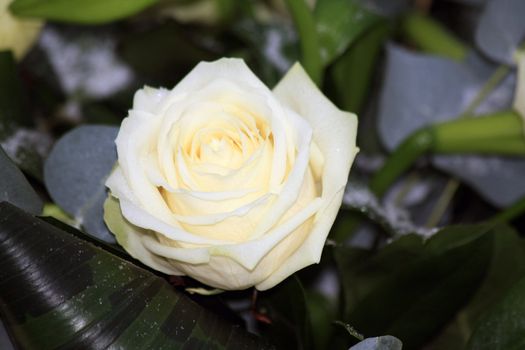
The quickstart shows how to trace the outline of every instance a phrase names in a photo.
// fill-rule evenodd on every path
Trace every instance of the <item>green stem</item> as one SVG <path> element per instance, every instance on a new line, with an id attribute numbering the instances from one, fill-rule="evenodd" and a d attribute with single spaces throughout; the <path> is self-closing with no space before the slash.
<path id="1" fill-rule="evenodd" d="M 525 197 L 523 197 L 523 198 L 519 200 L 512 205 L 496 215 L 491 219 L 491 221 L 496 222 L 508 222 L 513 220 L 521 215 L 525 214 Z"/>
<path id="2" fill-rule="evenodd" d="M 417 131 L 410 136 L 392 153 L 383 166 L 374 176 L 370 184 L 370 188 L 378 197 L 382 196 L 394 181 L 403 173 L 422 155 L 431 149 L 434 136 L 429 128 L 425 128 Z"/>
<path id="3" fill-rule="evenodd" d="M 305 69 L 309 74 L 313 81 L 318 85 L 322 82 L 323 69 L 320 51 L 320 47 L 314 18 L 312 13 L 304 0 L 285 0 L 287 6 L 293 19 L 300 37 L 301 52 L 302 58 L 302 63 Z"/>
<path id="4" fill-rule="evenodd" d="M 394 181 L 403 173 L 410 168 L 415 161 L 422 155 L 427 152 L 446 154 L 465 153 L 475 153 L 525 156 L 525 140 L 523 136 L 520 116 L 515 111 L 506 111 L 475 118 L 465 118 L 457 119 L 418 130 L 410 136 L 392 153 L 383 166 L 372 179 L 370 185 L 371 190 L 378 196 L 382 196 Z"/>
<path id="5" fill-rule="evenodd" d="M 446 210 L 448 206 L 460 184 L 460 182 L 456 179 L 452 179 L 448 181 L 442 194 L 439 198 L 430 215 L 425 225 L 427 227 L 435 227 L 440 221 L 442 216 Z"/>
<path id="6" fill-rule="evenodd" d="M 468 50 L 467 46 L 460 41 L 441 24 L 430 17 L 414 12 L 405 15 L 402 21 L 401 29 L 406 37 L 423 51 L 429 53 L 444 56 L 459 61 L 465 60 Z"/>
<path id="7" fill-rule="evenodd" d="M 503 111 L 476 118 L 462 118 L 436 125 L 431 128 L 435 138 L 432 151 L 436 153 L 448 154 L 451 153 L 478 153 L 512 155 L 525 155 L 525 139 L 523 136 L 522 122 L 520 117 L 515 111 Z"/>
<path id="8" fill-rule="evenodd" d="M 484 84 L 474 99 L 463 113 L 462 116 L 466 117 L 472 115 L 475 111 L 475 110 L 488 96 L 503 80 L 510 72 L 511 68 L 506 65 L 499 65 L 489 78 Z"/>

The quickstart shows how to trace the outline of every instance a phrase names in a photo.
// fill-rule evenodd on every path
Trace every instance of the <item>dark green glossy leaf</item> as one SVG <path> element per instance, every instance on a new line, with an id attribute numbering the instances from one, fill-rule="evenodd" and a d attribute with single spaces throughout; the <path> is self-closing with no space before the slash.
<path id="1" fill-rule="evenodd" d="M 0 312 L 16 344 L 22 349 L 100 349 L 104 348 L 133 349 L 191 348 L 222 349 L 253 349 L 270 348 L 260 339 L 244 331 L 240 326 L 230 324 L 175 290 L 162 278 L 112 254 L 98 246 L 59 229 L 4 202 L 0 204 L 0 260 L 2 267 L 0 274 Z"/>
<path id="2" fill-rule="evenodd" d="M 475 329 L 467 347 L 470 350 L 517 350 L 525 348 L 525 278 L 523 278 L 512 287 L 501 301 L 494 306 L 482 320 Z"/>
<path id="3" fill-rule="evenodd" d="M 385 335 L 387 336 L 383 336 L 372 338 L 368 338 L 353 346 L 349 350 L 402 350 L 402 342 L 398 339 L 392 336 Z"/>
<path id="4" fill-rule="evenodd" d="M 402 339 L 406 349 L 416 349 L 423 344 L 451 319 L 460 308 L 466 303 L 482 282 L 491 258 L 493 243 L 493 233 L 490 225 L 452 227 L 444 229 L 425 242 L 415 236 L 405 236 L 386 247 L 374 256 L 367 258 L 370 253 L 346 248 L 336 248 L 336 255 L 343 277 L 342 281 L 345 291 L 345 300 L 348 304 L 346 321 L 354 326 L 367 336 L 390 334 Z"/>
<path id="5" fill-rule="evenodd" d="M 45 164 L 44 171 L 44 178 L 47 189 L 55 203 L 74 218 L 77 223 L 81 224 L 86 232 L 108 242 L 115 242 L 114 238 L 105 225 L 103 219 L 103 203 L 107 196 L 105 182 L 117 160 L 116 150 L 114 142 L 118 132 L 118 127 L 96 125 L 84 125 L 76 128 L 63 136 L 54 146 Z"/>
<path id="6" fill-rule="evenodd" d="M 362 1 L 356 0 L 318 0 L 314 12 L 321 49 L 321 58 L 324 64 L 327 65 L 344 52 L 357 37 L 373 25 L 378 22 L 381 17 L 372 12 L 362 5 Z"/>
<path id="7" fill-rule="evenodd" d="M 159 0 L 128 0 L 124 1 L 118 0 L 16 0 L 11 3 L 9 8 L 13 14 L 20 16 L 41 18 L 51 20 L 70 22 L 88 24 L 95 24 L 108 22 L 124 18 L 135 14 L 156 3 Z"/>
<path id="8" fill-rule="evenodd" d="M 493 252 L 490 266 L 487 271 L 487 275 L 479 289 L 466 306 L 437 338 L 428 346 L 428 350 L 436 350 L 454 348 L 464 348 L 472 332 L 483 315 L 506 294 L 511 287 L 525 275 L 525 240 L 509 227 L 499 226 L 497 232 L 494 236 Z"/>
<path id="9" fill-rule="evenodd" d="M 39 215 L 42 211 L 42 202 L 20 170 L 17 168 L 7 156 L 0 146 L 0 201 L 7 201 L 27 211 Z"/>
<path id="10" fill-rule="evenodd" d="M 271 324 L 267 325 L 262 330 L 262 334 L 276 343 L 280 349 L 312 349 L 313 344 L 311 336 L 312 332 L 306 301 L 305 292 L 299 279 L 294 275 L 270 290 L 260 293 L 258 297 L 259 310 L 264 311 L 267 317 L 271 320 Z"/>

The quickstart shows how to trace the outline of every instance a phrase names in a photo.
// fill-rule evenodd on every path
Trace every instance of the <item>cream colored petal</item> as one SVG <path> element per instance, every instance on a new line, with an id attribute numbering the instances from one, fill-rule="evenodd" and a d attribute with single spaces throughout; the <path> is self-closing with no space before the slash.
<path id="1" fill-rule="evenodd" d="M 259 237 L 266 232 L 276 224 L 286 212 L 295 202 L 299 196 L 301 187 L 305 178 L 309 163 L 311 136 L 312 138 L 312 130 L 309 125 L 299 118 L 290 110 L 288 116 L 289 120 L 292 124 L 296 140 L 291 140 L 296 142 L 298 152 L 293 167 L 288 176 L 284 185 L 281 189 L 269 189 L 272 191 L 278 191 L 278 199 L 275 204 L 270 210 L 265 219 L 256 229 L 253 234 L 254 239 Z"/>
<path id="2" fill-rule="evenodd" d="M 163 199 L 156 186 L 149 180 L 147 172 L 142 161 L 143 157 L 147 156 L 155 143 L 159 125 L 159 118 L 151 118 L 148 113 L 134 112 L 124 119 L 115 142 L 117 147 L 118 162 L 130 189 L 145 210 L 166 222 L 174 224 L 174 220 L 171 217 L 171 212 Z"/>
<path id="3" fill-rule="evenodd" d="M 201 62 L 184 78 L 177 85 L 170 94 L 190 93 L 198 91 L 211 83 L 220 79 L 242 85 L 246 85 L 256 90 L 260 93 L 264 93 L 271 94 L 271 92 L 248 67 L 242 59 L 232 58 L 222 58 L 213 62 Z"/>
<path id="4" fill-rule="evenodd" d="M 159 168 L 157 161 L 157 156 L 150 154 L 149 155 L 145 155 L 141 158 L 141 162 L 142 166 L 145 170 L 147 176 L 152 185 L 156 187 L 161 187 L 167 191 L 172 192 L 176 191 L 172 186 L 166 179 Z"/>
<path id="5" fill-rule="evenodd" d="M 320 198 L 316 198 L 312 202 L 289 219 L 272 230 L 260 238 L 243 243 L 234 245 L 215 246 L 208 248 L 211 255 L 228 257 L 234 260 L 249 270 L 253 270 L 262 258 L 269 252 L 281 241 L 285 238 L 319 210 L 321 203 Z"/>
<path id="6" fill-rule="evenodd" d="M 143 209 L 135 205 L 131 202 L 123 199 L 119 199 L 122 215 L 131 223 L 136 226 L 146 229 L 148 229 L 163 235 L 167 238 L 179 242 L 207 245 L 222 244 L 228 243 L 228 240 L 214 240 L 195 235 L 180 228 L 181 227 L 168 224 L 147 212 Z"/>
<path id="7" fill-rule="evenodd" d="M 153 238 L 149 236 L 142 236 L 142 242 L 147 250 L 157 255 L 167 259 L 175 260 L 179 262 L 187 263 L 192 264 L 201 264 L 208 263 L 210 259 L 210 255 L 207 248 L 178 248 L 165 245 L 159 242 Z"/>
<path id="8" fill-rule="evenodd" d="M 135 195 L 131 190 L 128 185 L 122 170 L 119 166 L 116 166 L 111 173 L 107 180 L 105 184 L 109 189 L 113 196 L 119 199 L 123 198 L 134 203 L 138 205 L 139 202 Z"/>
<path id="9" fill-rule="evenodd" d="M 174 214 L 174 216 L 179 222 L 192 225 L 214 225 L 223 221 L 231 217 L 242 217 L 249 213 L 253 208 L 264 206 L 271 197 L 270 193 L 266 195 L 262 196 L 251 202 L 242 206 L 227 212 L 222 212 L 213 214 L 193 216 L 183 215 Z"/>
<path id="10" fill-rule="evenodd" d="M 274 93 L 279 100 L 308 121 L 313 130 L 313 140 L 319 148 L 324 157 L 323 184 L 323 193 L 330 198 L 346 184 L 350 167 L 358 151 L 356 144 L 357 124 L 357 118 L 355 114 L 339 110 L 336 106 L 323 95 L 309 77 L 300 64 L 296 63 L 274 89 Z"/>
<path id="11" fill-rule="evenodd" d="M 169 91 L 163 88 L 153 88 L 146 85 L 145 87 L 137 91 L 134 96 L 133 103 L 133 109 L 144 112 L 155 113 L 159 107 L 163 99 L 167 96 Z"/>
<path id="12" fill-rule="evenodd" d="M 119 167 L 116 167 L 106 182 L 106 186 L 110 189 L 111 194 L 120 201 L 120 210 L 124 218 L 132 224 L 139 227 L 157 232 L 172 240 L 188 243 L 197 244 L 224 244 L 226 240 L 213 240 L 198 236 L 183 230 L 174 218 L 176 225 L 167 223 L 155 216 L 150 214 L 140 206 L 140 203 L 133 192 L 129 187 L 123 173 Z"/>
<path id="13" fill-rule="evenodd" d="M 318 216 L 313 228 L 301 246 L 287 259 L 286 263 L 282 265 L 276 270 L 265 280 L 255 285 L 256 289 L 263 291 L 273 287 L 297 271 L 312 264 L 319 263 L 327 235 L 334 222 L 340 207 L 344 191 L 344 189 L 335 195 L 326 207 L 318 212 L 323 214 Z M 327 203 L 321 203 L 322 206 Z"/>
<path id="14" fill-rule="evenodd" d="M 184 273 L 175 268 L 164 259 L 153 254 L 145 248 L 140 237 L 147 235 L 146 231 L 127 222 L 122 215 L 118 200 L 110 195 L 104 203 L 104 220 L 109 229 L 115 236 L 117 241 L 131 256 L 145 264 L 161 272 L 171 275 L 183 275 Z"/>
<path id="15" fill-rule="evenodd" d="M 319 262 L 326 238 L 332 226 L 341 204 L 344 188 L 346 184 L 350 168 L 358 149 L 355 144 L 357 128 L 357 115 L 338 110 L 318 89 L 299 64 L 295 64 L 273 91 L 276 96 L 310 123 L 314 131 L 313 138 L 324 157 L 324 164 L 322 172 L 322 207 L 317 214 L 313 230 L 298 250 L 290 257 L 288 261 L 264 281 L 256 285 L 256 289 L 263 290 L 271 288 L 296 271 L 311 264 Z"/>
<path id="16" fill-rule="evenodd" d="M 257 191 L 257 189 L 251 189 L 232 191 L 203 192 L 195 191 L 190 191 L 182 189 L 179 189 L 173 192 L 182 196 L 189 196 L 201 200 L 214 202 L 218 201 L 222 201 L 232 199 L 238 199 L 244 197 L 249 194 L 253 193 Z"/>

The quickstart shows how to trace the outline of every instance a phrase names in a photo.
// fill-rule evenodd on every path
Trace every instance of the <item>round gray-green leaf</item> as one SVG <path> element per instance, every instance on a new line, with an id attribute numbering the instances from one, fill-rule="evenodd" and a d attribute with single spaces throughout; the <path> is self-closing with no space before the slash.
<path id="1" fill-rule="evenodd" d="M 372 338 L 368 338 L 351 347 L 349 350 L 402 350 L 402 342 L 398 339 L 394 337 L 389 335 L 377 337 Z"/>
<path id="2" fill-rule="evenodd" d="M 54 146 L 44 166 L 44 178 L 45 184 L 54 202 L 62 208 L 66 213 L 70 214 L 83 229 L 87 233 L 109 242 L 114 242 L 114 238 L 105 225 L 103 219 L 103 203 L 107 195 L 105 185 L 105 181 L 109 175 L 117 159 L 114 141 L 119 128 L 99 125 L 79 126 L 63 136 Z"/>
<path id="3" fill-rule="evenodd" d="M 492 59 L 502 63 L 510 64 L 514 64 L 514 54 L 521 41 L 525 38 L 525 21 L 523 20 L 525 13 L 525 1 L 521 0 L 492 0 L 487 2 L 476 31 L 476 41 L 481 50 Z"/>
<path id="4" fill-rule="evenodd" d="M 23 174 L 13 163 L 0 146 L 0 202 L 6 201 L 33 214 L 38 215 L 42 212 L 42 202 Z"/>
<path id="5" fill-rule="evenodd" d="M 411 52 L 392 44 L 387 47 L 387 61 L 385 77 L 380 99 L 378 122 L 379 134 L 387 150 L 393 150 L 410 134 L 421 128 L 459 117 L 468 107 L 494 70 L 494 66 L 471 54 L 463 64 L 449 59 Z M 436 155 L 432 159 L 435 166 L 458 177 L 471 186 L 490 202 L 499 207 L 508 206 L 525 195 L 525 188 L 517 186 L 525 174 L 525 160 L 520 158 L 473 155 Z M 509 75 L 476 109 L 476 114 L 485 114 L 509 108 L 512 102 L 515 80 L 515 75 Z"/>

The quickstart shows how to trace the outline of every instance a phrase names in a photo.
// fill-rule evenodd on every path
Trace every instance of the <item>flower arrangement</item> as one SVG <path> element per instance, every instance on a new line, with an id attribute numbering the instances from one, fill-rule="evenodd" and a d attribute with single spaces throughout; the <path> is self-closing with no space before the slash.
<path id="1" fill-rule="evenodd" d="M 454 1 L 285 0 L 281 1 L 183 0 L 0 0 L 0 299 L 0 349 L 326 349 L 379 350 L 422 349 L 518 349 L 525 341 L 525 258 L 524 232 L 525 187 L 521 185 L 525 169 L 523 45 L 525 2 L 518 0 Z"/>

